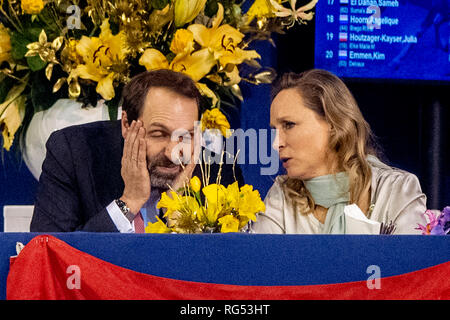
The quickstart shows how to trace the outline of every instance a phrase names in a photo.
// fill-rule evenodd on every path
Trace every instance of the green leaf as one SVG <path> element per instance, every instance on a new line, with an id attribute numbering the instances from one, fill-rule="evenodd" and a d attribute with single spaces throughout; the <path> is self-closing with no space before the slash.
<path id="1" fill-rule="evenodd" d="M 11 55 L 13 59 L 18 60 L 23 59 L 28 49 L 26 46 L 30 43 L 38 41 L 39 35 L 42 29 L 40 28 L 30 28 L 26 29 L 26 33 L 20 33 L 16 31 L 12 32 L 10 37 L 11 41 Z"/>
<path id="2" fill-rule="evenodd" d="M 160 10 L 164 9 L 167 5 L 169 1 L 167 0 L 151 0 L 151 3 L 152 7 L 158 10 Z"/>
<path id="3" fill-rule="evenodd" d="M 39 37 L 40 34 L 43 28 L 37 27 L 33 27 L 35 28 L 30 28 L 26 30 L 26 35 L 28 39 L 32 42 L 38 41 Z M 46 34 L 48 33 L 46 30 Z"/>
<path id="4" fill-rule="evenodd" d="M 43 10 L 39 13 L 39 17 L 38 17 L 41 22 L 39 25 L 46 28 L 45 29 L 46 33 L 49 39 L 53 39 L 60 35 L 60 30 L 57 23 L 55 23 L 55 15 L 51 10 L 55 10 L 50 6 L 46 5 Z M 62 14 L 56 16 L 60 19 L 60 23 L 66 23 L 66 18 L 65 11 L 60 13 Z M 35 27 L 38 24 L 34 24 Z"/>
<path id="5" fill-rule="evenodd" d="M 119 24 L 115 23 L 112 20 L 110 23 L 110 29 L 113 35 L 117 35 L 120 31 L 120 27 Z"/>
<path id="6" fill-rule="evenodd" d="M 48 109 L 50 107 L 61 97 L 59 93 L 52 93 L 52 84 L 45 78 L 44 71 L 35 72 L 31 80 L 31 99 L 34 109 L 34 113 L 44 110 Z"/>
<path id="7" fill-rule="evenodd" d="M 25 55 L 28 50 L 26 46 L 31 42 L 22 34 L 18 32 L 14 31 L 11 35 L 10 37 L 11 43 L 11 55 L 13 59 L 18 60 L 22 59 Z"/>
<path id="8" fill-rule="evenodd" d="M 120 98 L 116 96 L 116 97 L 111 100 L 105 102 L 108 108 L 109 117 L 111 121 L 116 120 L 117 120 L 118 111 L 118 107 L 120 100 Z"/>
<path id="9" fill-rule="evenodd" d="M 3 76 L 0 82 L 0 103 L 3 103 L 9 91 L 12 87 L 14 83 L 14 80 L 11 78 L 4 75 Z"/>
<path id="10" fill-rule="evenodd" d="M 27 76 L 23 78 L 23 82 L 20 82 L 9 90 L 4 100 L 0 106 L 0 116 L 3 112 L 9 105 L 11 103 L 20 96 L 25 89 L 27 85 L 28 81 L 28 74 Z"/>
<path id="11" fill-rule="evenodd" d="M 205 15 L 209 16 L 207 17 L 212 17 L 217 13 L 218 9 L 218 1 L 216 0 L 207 0 L 207 1 L 205 5 Z"/>
<path id="12" fill-rule="evenodd" d="M 27 59 L 27 63 L 31 70 L 34 71 L 38 71 L 44 68 L 47 64 L 47 62 L 43 61 L 38 55 L 34 56 L 25 58 Z"/>

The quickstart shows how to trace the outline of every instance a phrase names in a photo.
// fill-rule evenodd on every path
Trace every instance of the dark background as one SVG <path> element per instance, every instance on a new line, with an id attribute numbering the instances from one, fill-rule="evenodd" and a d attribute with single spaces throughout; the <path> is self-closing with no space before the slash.
<path id="1" fill-rule="evenodd" d="M 343 79 L 354 95 L 366 119 L 370 123 L 384 154 L 383 159 L 389 164 L 416 174 L 420 180 L 423 191 L 428 197 L 427 208 L 440 209 L 450 204 L 450 128 L 449 123 L 450 117 L 449 84 L 384 81 L 368 81 Z M 272 48 L 267 42 L 255 45 L 262 56 L 261 62 L 262 66 L 274 66 L 280 73 L 286 71 L 300 72 L 314 67 L 314 22 L 306 25 L 292 27 L 286 34 L 274 37 L 278 49 Z M 17 153 L 16 144 L 9 153 L 2 149 L 0 171 L 0 207 L 1 211 L 0 230 L 3 230 L 3 205 L 33 205 L 37 182 Z M 269 99 L 270 85 L 257 86 L 242 84 L 241 88 L 245 99 L 239 110 L 230 113 L 232 127 L 245 129 L 252 128 L 269 128 Z M 264 197 L 273 180 L 274 176 L 259 176 L 260 165 L 242 165 L 247 184 L 252 184 Z"/>
<path id="2" fill-rule="evenodd" d="M 441 209 L 450 203 L 450 85 L 441 83 L 384 80 L 370 81 L 343 79 L 354 95 L 364 116 L 371 126 L 383 151 L 384 159 L 388 164 L 411 172 L 417 175 L 421 183 L 423 191 L 428 197 L 427 208 Z M 280 72 L 291 71 L 300 72 L 314 67 L 314 36 L 314 24 L 308 24 L 290 29 L 288 34 L 277 36 L 277 67 Z M 434 59 L 430 55 L 427 59 Z"/>

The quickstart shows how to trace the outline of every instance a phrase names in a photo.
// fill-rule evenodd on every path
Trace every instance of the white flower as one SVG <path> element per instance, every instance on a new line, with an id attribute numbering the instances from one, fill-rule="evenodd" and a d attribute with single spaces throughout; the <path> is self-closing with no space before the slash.
<path id="1" fill-rule="evenodd" d="M 297 0 L 289 0 L 290 5 L 290 9 L 286 8 L 280 4 L 273 0 L 269 0 L 275 10 L 274 13 L 277 17 L 283 17 L 288 18 L 288 28 L 292 27 L 295 23 L 297 21 L 301 23 L 305 20 L 309 21 L 313 19 L 314 13 L 312 12 L 306 13 L 306 11 L 312 10 L 318 1 L 319 0 L 312 0 L 307 4 L 297 9 L 296 8 L 296 4 Z"/>

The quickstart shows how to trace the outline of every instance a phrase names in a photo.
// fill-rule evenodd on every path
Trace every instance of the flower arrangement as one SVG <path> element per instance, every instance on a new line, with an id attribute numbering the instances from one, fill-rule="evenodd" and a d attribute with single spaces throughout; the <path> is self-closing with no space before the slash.
<path id="1" fill-rule="evenodd" d="M 12 0 L 6 1 L 0 0 L 0 127 L 2 131 L 4 149 L 9 150 L 19 129 L 23 129 L 36 112 L 47 109 L 59 98 L 72 98 L 94 107 L 99 99 L 105 100 L 113 119 L 116 115 L 122 87 L 136 74 L 146 70 L 165 68 L 186 73 L 194 79 L 205 98 L 205 109 L 220 111 L 221 106 L 234 104 L 237 98 L 242 100 L 239 84 L 244 81 L 256 84 L 272 82 L 275 75 L 272 69 L 262 67 L 257 61 L 261 56 L 249 47 L 254 40 L 271 41 L 272 32 L 280 33 L 297 22 L 302 24 L 314 17 L 311 11 L 318 0 L 311 1 L 308 5 L 297 8 L 296 0 L 254 0 L 249 9 L 244 12 L 245 1 L 225 0 Z M 204 126 L 223 129 L 230 126 L 217 111 L 204 120 Z"/>
<path id="2" fill-rule="evenodd" d="M 220 184 L 220 175 L 215 183 L 209 184 L 208 169 L 207 164 L 203 172 L 202 183 L 199 178 L 195 176 L 191 178 L 189 182 L 177 192 L 173 190 L 163 193 L 156 207 L 165 210 L 164 216 L 167 220 L 167 224 L 157 217 L 157 222 L 148 224 L 145 228 L 145 233 L 219 233 L 238 232 L 248 225 L 249 221 L 257 221 L 257 213 L 265 211 L 265 206 L 257 190 L 253 190 L 253 186 L 247 184 L 239 188 L 237 180 L 226 187 Z"/>
<path id="3" fill-rule="evenodd" d="M 424 214 L 428 222 L 425 226 L 419 223 L 416 230 L 422 230 L 422 235 L 446 235 L 450 234 L 450 206 L 446 206 L 441 212 L 436 214 L 432 210 L 427 210 Z"/>

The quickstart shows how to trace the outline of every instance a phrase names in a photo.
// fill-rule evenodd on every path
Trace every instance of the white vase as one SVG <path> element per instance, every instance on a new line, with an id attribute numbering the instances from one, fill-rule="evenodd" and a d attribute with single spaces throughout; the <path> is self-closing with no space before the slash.
<path id="1" fill-rule="evenodd" d="M 89 106 L 82 109 L 82 103 L 69 99 L 58 99 L 49 109 L 38 112 L 34 115 L 29 125 L 25 138 L 25 144 L 22 149 L 23 151 L 23 157 L 26 164 L 30 171 L 36 179 L 39 179 L 46 153 L 46 142 L 52 132 L 69 126 L 104 120 L 109 120 L 109 115 L 107 107 L 103 100 L 99 100 L 96 107 Z"/>

